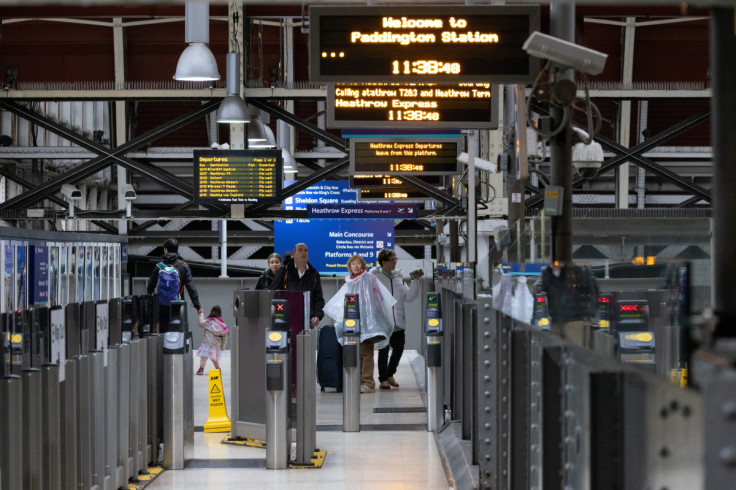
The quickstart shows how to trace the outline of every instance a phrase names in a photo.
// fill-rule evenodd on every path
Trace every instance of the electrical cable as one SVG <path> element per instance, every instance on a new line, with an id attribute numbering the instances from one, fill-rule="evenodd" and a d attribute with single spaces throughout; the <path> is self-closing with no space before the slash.
<path id="1" fill-rule="evenodd" d="M 563 106 L 563 119 L 558 127 L 548 132 L 543 131 L 536 127 L 531 118 L 532 108 L 531 99 L 534 95 L 537 87 L 541 79 L 543 74 L 548 72 L 551 65 L 551 61 L 548 61 L 536 78 L 532 86 L 529 98 L 530 99 L 527 103 L 526 117 L 528 126 L 532 128 L 539 135 L 546 139 L 552 138 L 562 132 L 566 128 L 571 116 L 570 115 L 570 106 Z"/>

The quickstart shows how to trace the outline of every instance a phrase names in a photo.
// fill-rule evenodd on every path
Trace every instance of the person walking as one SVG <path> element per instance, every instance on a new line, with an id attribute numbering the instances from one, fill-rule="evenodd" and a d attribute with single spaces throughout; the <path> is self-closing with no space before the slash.
<path id="1" fill-rule="evenodd" d="M 393 387 L 398 388 L 399 384 L 394 377 L 403 353 L 405 342 L 405 329 L 406 325 L 405 312 L 405 303 L 413 301 L 418 296 L 420 288 L 419 278 L 423 275 L 423 271 L 418 270 L 411 273 L 411 282 L 408 287 L 403 280 L 403 271 L 396 269 L 397 255 L 392 249 L 383 249 L 378 253 L 377 260 L 379 266 L 372 268 L 369 272 L 377 277 L 381 284 L 387 288 L 396 301 L 393 307 L 392 316 L 393 330 L 388 345 L 378 350 L 378 368 L 380 389 L 389 390 Z"/>
<path id="2" fill-rule="evenodd" d="M 269 290 L 310 291 L 310 328 L 317 327 L 324 315 L 323 309 L 325 302 L 322 290 L 320 273 L 308 262 L 309 251 L 306 243 L 299 243 L 294 246 L 292 258 L 284 262 L 282 268 L 276 273 Z"/>
<path id="3" fill-rule="evenodd" d="M 349 274 L 345 279 L 346 283 L 330 300 L 325 307 L 325 312 L 334 319 L 338 339 L 342 343 L 343 333 L 345 294 L 357 294 L 360 316 L 360 331 L 361 393 L 371 393 L 375 391 L 374 368 L 374 349 L 380 349 L 387 345 L 393 330 L 392 311 L 395 301 L 391 294 L 379 281 L 374 275 L 366 273 L 367 265 L 362 256 L 356 254 L 349 259 L 347 265 Z"/>
<path id="4" fill-rule="evenodd" d="M 203 313 L 197 291 L 189 265 L 181 257 L 178 252 L 179 242 L 174 238 L 168 238 L 163 245 L 164 253 L 161 257 L 161 261 L 152 272 L 147 283 L 147 294 L 152 296 L 155 290 L 159 292 L 159 331 L 164 332 L 168 331 L 170 304 L 173 299 L 183 299 L 183 291 L 186 287 L 191 303 L 199 315 Z"/>
<path id="5" fill-rule="evenodd" d="M 268 267 L 263 272 L 256 283 L 255 290 L 264 290 L 269 288 L 275 277 L 275 275 L 282 266 L 283 262 L 281 256 L 277 253 L 273 253 L 268 256 Z"/>
<path id="6" fill-rule="evenodd" d="M 209 317 L 205 319 L 203 312 L 199 312 L 199 327 L 204 329 L 204 337 L 202 343 L 197 351 L 196 355 L 200 357 L 200 366 L 196 375 L 203 375 L 205 366 L 208 359 L 212 361 L 216 369 L 220 369 L 220 363 L 222 352 L 226 347 L 229 329 L 221 318 L 222 313 L 219 304 L 212 307 Z"/>

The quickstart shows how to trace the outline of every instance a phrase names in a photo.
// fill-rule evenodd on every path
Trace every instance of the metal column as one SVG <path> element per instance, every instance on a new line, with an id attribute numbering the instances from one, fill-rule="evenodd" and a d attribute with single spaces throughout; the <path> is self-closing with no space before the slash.
<path id="1" fill-rule="evenodd" d="M 61 473 L 61 424 L 60 393 L 61 385 L 59 381 L 59 364 L 44 364 L 41 370 L 42 380 L 42 403 L 43 407 L 42 434 L 42 450 L 43 454 L 42 461 L 42 487 L 47 489 L 62 488 Z"/>
<path id="2" fill-rule="evenodd" d="M 7 375 L 0 378 L 0 434 L 0 466 L 3 470 L 0 474 L 0 487 L 7 489 L 18 489 L 23 488 L 23 453 L 22 448 L 23 442 L 22 425 L 19 421 L 23 410 L 22 398 L 22 382 L 20 376 L 14 375 Z"/>
<path id="3" fill-rule="evenodd" d="M 305 465 L 310 464 L 315 451 L 316 443 L 316 385 L 315 381 L 316 367 L 316 359 L 314 354 L 317 350 L 315 341 L 317 337 L 312 331 L 305 331 L 297 336 L 298 361 L 297 372 L 297 415 L 296 456 L 295 463 Z"/>
<path id="4" fill-rule="evenodd" d="M 733 213 L 736 208 L 736 195 L 733 191 L 733 184 L 736 180 L 736 140 L 733 136 L 733 129 L 736 122 L 736 93 L 733 89 L 736 78 L 736 65 L 732 62 L 736 56 L 736 38 L 734 38 L 734 9 L 730 8 L 715 8 L 711 10 L 710 29 L 710 41 L 712 80 L 712 93 L 711 104 L 713 115 L 711 119 L 711 134 L 713 153 L 713 229 L 713 304 L 717 321 L 716 330 L 716 337 L 736 337 L 736 304 L 733 300 L 736 295 L 736 283 L 733 279 L 736 262 L 733 252 L 733 245 L 736 241 L 736 229 L 733 225 Z"/>

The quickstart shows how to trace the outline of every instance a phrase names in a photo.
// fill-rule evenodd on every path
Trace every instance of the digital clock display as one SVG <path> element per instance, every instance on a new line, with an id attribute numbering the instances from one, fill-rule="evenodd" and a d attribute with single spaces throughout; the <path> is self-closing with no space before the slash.
<path id="1" fill-rule="evenodd" d="M 459 152 L 459 138 L 435 138 L 431 139 L 415 138 L 378 138 L 374 139 L 352 138 L 350 144 L 350 175 L 373 175 L 378 174 L 390 176 L 395 175 L 454 175 L 459 173 L 459 163 L 457 159 Z"/>
<path id="2" fill-rule="evenodd" d="M 194 202 L 198 204 L 237 203 L 250 204 L 281 202 L 283 156 L 281 150 L 194 150 Z"/>
<path id="3" fill-rule="evenodd" d="M 488 83 L 431 84 L 383 83 L 385 84 L 336 84 L 328 86 L 327 115 L 327 127 L 345 128 L 382 127 L 440 128 L 493 129 L 498 128 L 498 101 L 492 97 L 498 88 Z"/>
<path id="4" fill-rule="evenodd" d="M 370 189 L 379 188 L 377 189 L 398 188 L 407 188 L 416 189 L 411 184 L 405 181 L 402 177 L 394 175 L 377 175 L 354 175 L 350 177 L 350 188 Z M 442 176 L 418 176 L 418 179 L 422 181 L 427 185 L 436 187 L 442 185 Z"/>
<path id="5" fill-rule="evenodd" d="M 429 197 L 420 190 L 416 189 L 403 188 L 401 189 L 392 189 L 388 190 L 378 189 L 360 189 L 358 196 L 359 200 L 372 201 L 411 199 L 426 199 Z"/>
<path id="6" fill-rule="evenodd" d="M 351 7 L 348 12 L 342 7 L 312 6 L 310 10 L 310 79 L 314 82 L 441 82 L 445 83 L 462 82 L 531 83 L 539 68 L 539 60 L 523 52 L 522 45 L 532 32 L 539 29 L 539 6 L 471 6 Z"/>

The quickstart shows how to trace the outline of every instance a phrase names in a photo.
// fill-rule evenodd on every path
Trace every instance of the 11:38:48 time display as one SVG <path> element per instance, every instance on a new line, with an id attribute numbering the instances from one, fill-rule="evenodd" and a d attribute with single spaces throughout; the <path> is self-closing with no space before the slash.
<path id="1" fill-rule="evenodd" d="M 392 65 L 392 74 L 396 75 L 405 74 L 431 75 L 434 74 L 459 74 L 462 70 L 459 62 L 446 62 L 435 60 L 417 60 L 413 61 L 405 60 L 401 61 L 397 60 L 393 60 Z"/>

